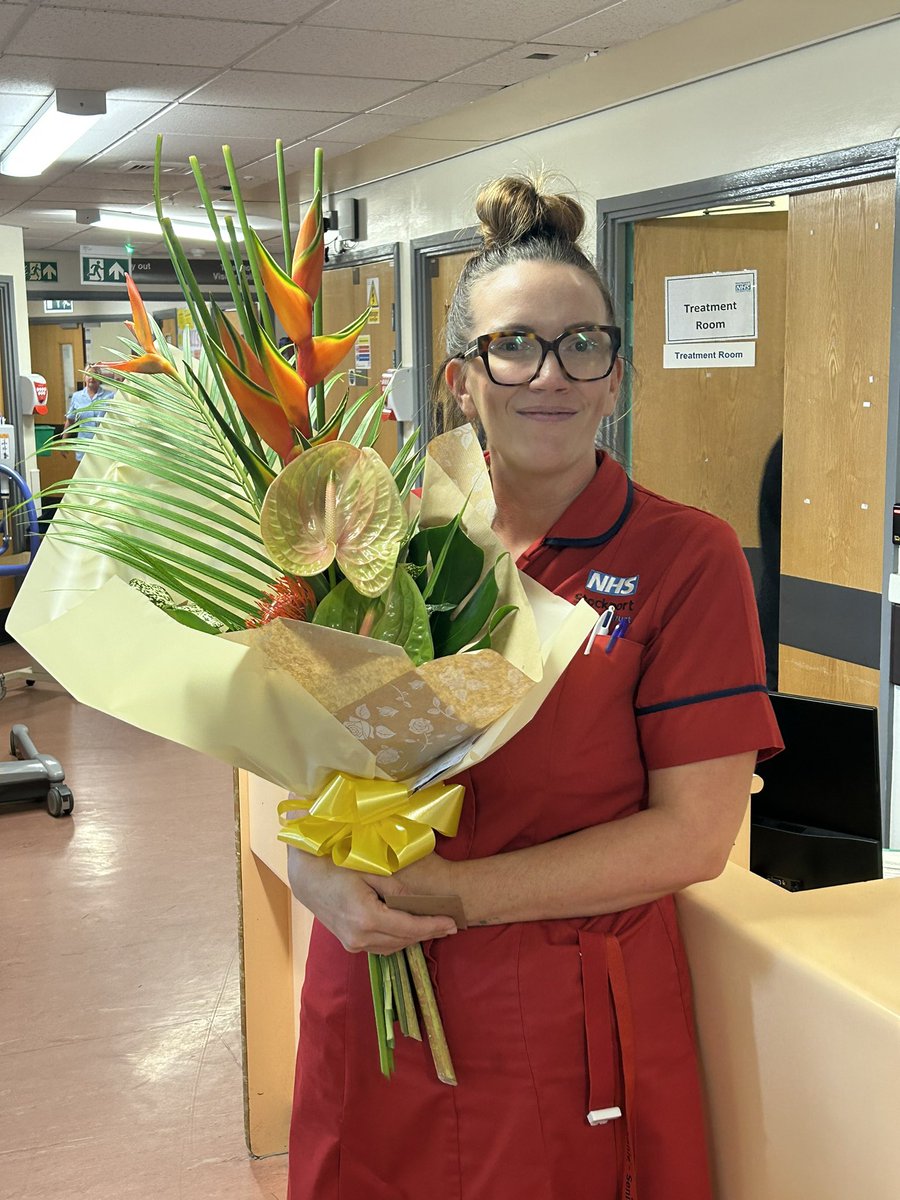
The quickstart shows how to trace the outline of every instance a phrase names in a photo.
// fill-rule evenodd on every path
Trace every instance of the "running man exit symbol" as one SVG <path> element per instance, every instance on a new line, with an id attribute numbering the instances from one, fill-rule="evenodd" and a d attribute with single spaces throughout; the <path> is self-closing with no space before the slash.
<path id="1" fill-rule="evenodd" d="M 58 265 L 56 261 L 33 260 L 25 260 L 26 281 L 33 282 L 58 281 Z"/>

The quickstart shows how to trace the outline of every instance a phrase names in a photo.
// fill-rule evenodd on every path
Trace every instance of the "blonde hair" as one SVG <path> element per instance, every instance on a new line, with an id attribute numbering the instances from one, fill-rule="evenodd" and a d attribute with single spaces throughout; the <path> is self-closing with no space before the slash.
<path id="1" fill-rule="evenodd" d="M 444 384 L 444 369 L 450 360 L 462 354 L 472 337 L 472 295 L 475 285 L 502 267 L 522 262 L 548 262 L 573 267 L 587 275 L 596 285 L 605 303 L 611 323 L 615 323 L 614 307 L 610 288 L 592 261 L 577 242 L 585 226 L 585 213 L 578 201 L 565 194 L 544 192 L 546 177 L 541 175 L 533 179 L 526 176 L 508 176 L 491 181 L 483 186 L 476 199 L 475 210 L 480 223 L 482 246 L 464 266 L 447 311 L 445 337 L 447 356 L 436 372 L 432 388 L 432 417 L 435 433 L 465 423 L 456 401 Z"/>

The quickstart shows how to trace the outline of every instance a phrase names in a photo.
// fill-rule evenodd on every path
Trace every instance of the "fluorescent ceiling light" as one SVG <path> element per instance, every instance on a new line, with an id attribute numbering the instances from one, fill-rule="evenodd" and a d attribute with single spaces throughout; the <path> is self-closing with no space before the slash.
<path id="1" fill-rule="evenodd" d="M 145 234 L 156 239 L 162 239 L 163 233 L 155 216 L 146 216 L 131 213 L 101 210 L 97 219 L 90 222 L 91 229 L 106 229 L 129 233 Z M 208 242 L 215 242 L 215 236 L 210 226 L 172 219 L 172 227 L 176 235 L 181 239 Z"/>
<path id="2" fill-rule="evenodd" d="M 66 90 L 60 89 L 53 93 L 34 116 L 0 155 L 0 173 L 20 177 L 33 177 L 41 174 L 93 126 L 106 112 L 106 95 L 104 91 Z"/>

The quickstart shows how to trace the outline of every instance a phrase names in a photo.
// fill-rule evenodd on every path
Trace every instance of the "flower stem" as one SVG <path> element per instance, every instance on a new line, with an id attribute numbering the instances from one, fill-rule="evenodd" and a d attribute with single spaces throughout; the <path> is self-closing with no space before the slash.
<path id="1" fill-rule="evenodd" d="M 422 1038 L 416 1013 L 411 983 L 405 957 L 402 952 L 397 952 L 388 957 L 392 976 L 395 1007 L 402 1034 L 421 1042 Z"/>
<path id="2" fill-rule="evenodd" d="M 393 1053 L 388 1043 L 384 1007 L 384 990 L 381 959 L 378 955 L 368 954 L 368 962 L 370 981 L 373 999 L 380 1066 L 382 1074 L 389 1079 L 393 1071 Z"/>
<path id="3" fill-rule="evenodd" d="M 411 973 L 424 1023 L 437 1075 L 440 1081 L 454 1087 L 457 1082 L 438 1008 L 421 944 L 416 944 L 406 948 L 405 952 Z"/>
<path id="4" fill-rule="evenodd" d="M 282 139 L 276 139 L 276 172 L 277 176 L 285 263 L 285 272 L 290 276 L 292 268 L 292 254 L 289 211 L 286 182 L 283 141 Z"/>
<path id="5" fill-rule="evenodd" d="M 317 147 L 314 152 L 314 167 L 313 194 L 319 196 L 319 221 L 322 222 L 322 198 L 324 153 L 322 147 Z M 317 430 L 322 428 L 325 423 L 325 397 L 324 382 L 319 382 L 314 389 L 316 422 L 315 426 Z M 322 291 L 320 286 L 319 293 L 314 303 L 313 314 L 313 336 L 322 336 L 323 330 Z"/>

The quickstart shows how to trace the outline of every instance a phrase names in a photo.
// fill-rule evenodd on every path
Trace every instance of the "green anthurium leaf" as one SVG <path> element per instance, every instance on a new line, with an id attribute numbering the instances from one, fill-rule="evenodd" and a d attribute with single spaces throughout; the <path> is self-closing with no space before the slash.
<path id="1" fill-rule="evenodd" d="M 394 579 L 390 588 L 378 601 L 384 605 L 383 611 L 376 619 L 369 636 L 401 646 L 416 666 L 433 658 L 434 652 L 428 616 L 423 599 L 414 581 L 406 571 L 401 568 L 395 572 Z"/>
<path id="2" fill-rule="evenodd" d="M 512 605 L 506 605 L 497 609 L 490 619 L 488 629 L 483 638 L 476 643 L 467 647 L 468 651 L 487 649 L 491 649 L 491 641 L 492 635 L 501 622 L 509 615 L 518 610 L 518 606 Z"/>
<path id="3" fill-rule="evenodd" d="M 360 595 L 348 580 L 344 580 L 331 590 L 318 604 L 311 623 L 353 633 L 359 632 L 367 613 L 378 602 L 369 597 Z"/>
<path id="4" fill-rule="evenodd" d="M 460 524 L 462 512 L 446 525 L 431 527 L 424 530 L 432 563 L 432 569 L 423 592 L 426 601 L 435 605 L 451 603 L 455 606 L 461 602 L 478 583 L 484 564 L 484 551 L 467 537 Z"/>
<path id="5" fill-rule="evenodd" d="M 317 575 L 335 563 L 360 594 L 371 597 L 381 594 L 391 583 L 405 529 L 405 518 L 400 497 L 389 469 L 375 451 L 341 442 L 333 442 L 307 449 L 283 469 L 267 492 L 260 519 L 264 544 L 272 559 L 287 572 L 304 577 Z"/>
<path id="6" fill-rule="evenodd" d="M 496 579 L 497 566 L 507 555 L 501 555 L 460 610 L 455 618 L 437 617 L 432 621 L 432 630 L 438 652 L 442 656 L 457 653 L 476 638 L 490 617 L 498 598 L 499 588 Z"/>
<path id="7" fill-rule="evenodd" d="M 373 598 L 361 595 L 347 579 L 337 585 L 317 607 L 312 623 L 353 633 L 358 633 L 402 647 L 416 666 L 434 657 L 433 647 L 428 617 L 422 597 L 408 572 L 401 567 L 396 572 L 389 588 L 380 596 Z"/>

